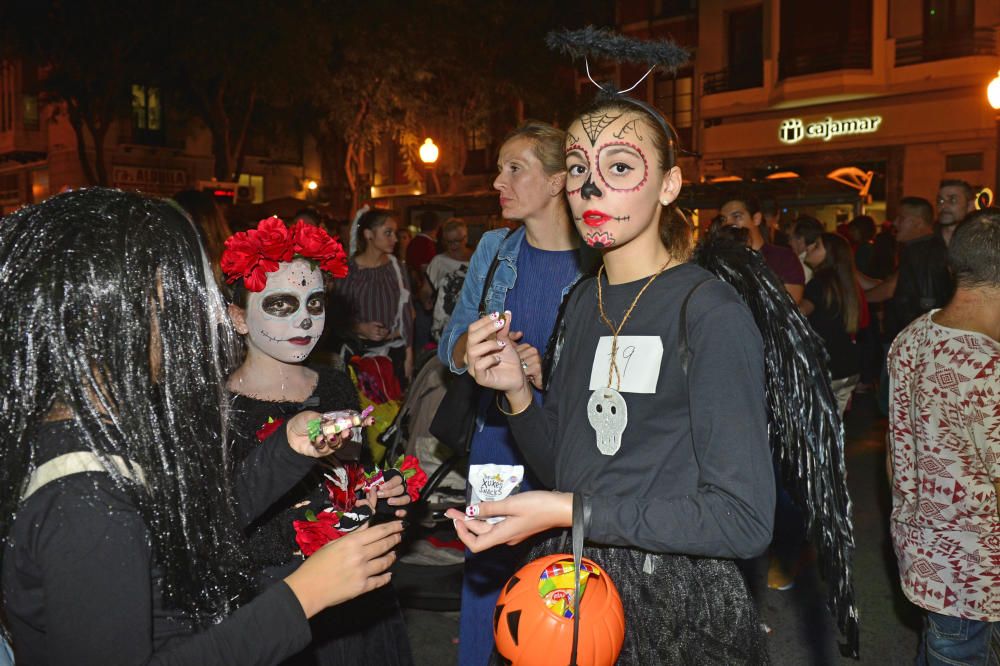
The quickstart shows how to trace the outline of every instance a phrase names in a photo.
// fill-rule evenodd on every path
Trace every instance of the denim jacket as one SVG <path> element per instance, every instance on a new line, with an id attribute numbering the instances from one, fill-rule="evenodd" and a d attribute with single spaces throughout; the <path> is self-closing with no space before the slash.
<path id="1" fill-rule="evenodd" d="M 508 229 L 492 230 L 483 235 L 471 259 L 459 299 L 441 336 L 438 352 L 439 360 L 457 374 L 466 373 L 466 368 L 456 368 L 452 358 L 454 348 L 460 336 L 467 332 L 468 327 L 480 317 L 478 309 L 487 273 L 495 255 L 500 260 L 487 294 L 486 312 L 502 312 L 505 306 L 506 294 L 515 284 L 517 277 L 517 259 L 522 240 L 525 235 L 525 227 L 521 226 L 507 237 Z M 582 246 L 581 269 L 574 280 L 562 289 L 562 300 L 565 305 L 566 296 L 586 272 L 593 254 L 586 246 Z M 557 321 L 556 330 L 560 328 L 561 321 Z"/>

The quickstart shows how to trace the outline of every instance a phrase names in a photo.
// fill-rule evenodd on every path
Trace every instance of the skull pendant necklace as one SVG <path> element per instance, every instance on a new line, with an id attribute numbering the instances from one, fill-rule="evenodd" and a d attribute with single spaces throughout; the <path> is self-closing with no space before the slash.
<path id="1" fill-rule="evenodd" d="M 618 337 L 626 322 L 643 294 L 652 283 L 670 264 L 669 259 L 647 282 L 638 293 L 627 310 L 618 326 L 614 325 L 604 312 L 601 282 L 604 266 L 600 267 L 597 278 L 597 293 L 600 318 L 612 331 L 611 356 L 609 371 L 608 386 L 594 390 L 588 402 L 587 411 L 588 419 L 596 434 L 597 447 L 603 455 L 615 455 L 620 448 L 622 436 L 627 426 L 628 418 L 627 404 L 620 392 L 621 378 L 617 364 L 617 343 Z M 611 388 L 614 380 L 616 388 Z"/>

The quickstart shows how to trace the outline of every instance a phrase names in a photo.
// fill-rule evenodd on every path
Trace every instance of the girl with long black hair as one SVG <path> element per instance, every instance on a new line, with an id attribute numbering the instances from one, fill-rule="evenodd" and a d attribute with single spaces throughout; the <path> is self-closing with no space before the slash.
<path id="1" fill-rule="evenodd" d="M 306 424 L 316 413 L 300 412 L 239 467 L 226 448 L 228 411 L 224 381 L 233 361 L 233 335 L 195 228 L 173 204 L 129 193 L 97 188 L 64 193 L 0 220 L 0 322 L 0 533 L 5 539 L 2 565 L 5 608 L 18 661 L 31 664 L 276 663 L 310 641 L 307 619 L 323 609 L 385 584 L 401 524 L 395 522 L 351 534 L 317 553 L 293 573 L 251 601 L 251 574 L 241 529 L 340 443 L 308 440 Z"/>

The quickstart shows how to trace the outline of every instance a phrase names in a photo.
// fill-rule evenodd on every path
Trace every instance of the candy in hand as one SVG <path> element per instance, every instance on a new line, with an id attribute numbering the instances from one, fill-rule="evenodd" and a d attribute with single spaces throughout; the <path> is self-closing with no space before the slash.
<path id="1" fill-rule="evenodd" d="M 338 410 L 324 413 L 320 419 L 314 419 L 308 424 L 310 439 L 315 440 L 322 436 L 331 438 L 346 430 L 360 427 L 373 425 L 374 419 L 371 415 L 374 409 L 372 405 L 360 413 L 353 410 Z"/>

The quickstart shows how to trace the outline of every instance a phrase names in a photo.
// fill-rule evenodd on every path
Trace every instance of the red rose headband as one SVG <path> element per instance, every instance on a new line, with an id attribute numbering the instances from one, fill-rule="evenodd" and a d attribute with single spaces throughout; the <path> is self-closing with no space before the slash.
<path id="1" fill-rule="evenodd" d="M 318 227 L 310 225 L 300 220 L 290 228 L 278 217 L 272 216 L 259 222 L 256 228 L 235 234 L 226 240 L 220 263 L 229 285 L 242 278 L 247 291 L 260 292 L 266 287 L 267 273 L 278 271 L 280 262 L 288 262 L 300 256 L 336 278 L 346 277 L 348 273 L 347 257 L 340 242 Z"/>

